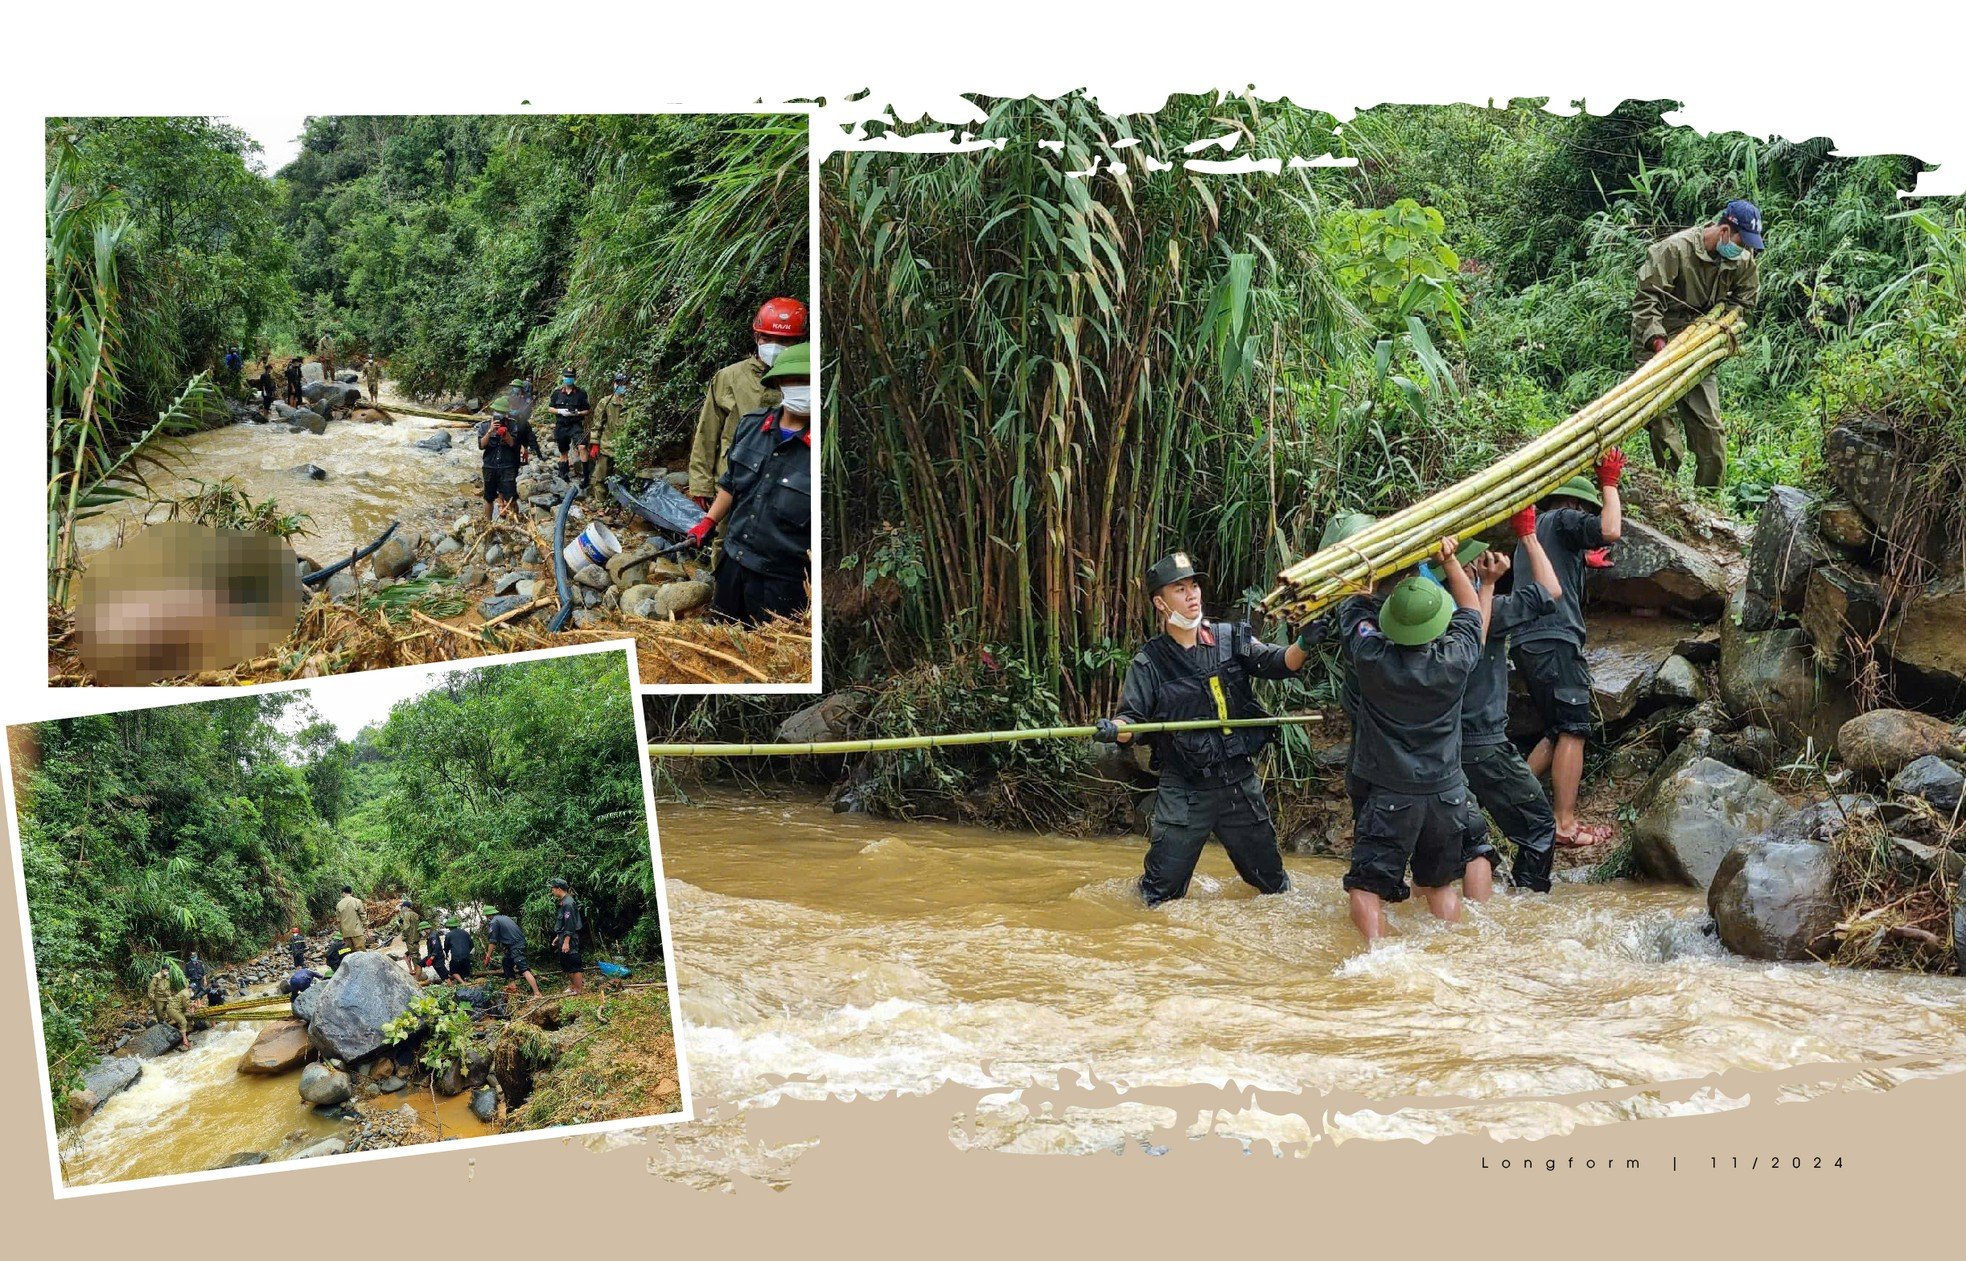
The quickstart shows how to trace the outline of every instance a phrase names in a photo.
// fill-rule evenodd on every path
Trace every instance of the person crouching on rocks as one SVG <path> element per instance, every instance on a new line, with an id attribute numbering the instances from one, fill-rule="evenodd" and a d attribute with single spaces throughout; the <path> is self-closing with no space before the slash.
<path id="1" fill-rule="evenodd" d="M 471 978 L 474 947 L 472 938 L 459 919 L 453 916 L 447 919 L 444 945 L 446 961 L 445 978 L 447 984 L 455 984 L 460 981 L 467 981 Z"/>

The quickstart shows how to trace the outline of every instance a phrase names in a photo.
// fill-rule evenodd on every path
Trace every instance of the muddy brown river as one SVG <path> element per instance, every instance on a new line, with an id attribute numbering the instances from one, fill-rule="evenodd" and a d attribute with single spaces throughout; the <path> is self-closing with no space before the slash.
<path id="1" fill-rule="evenodd" d="M 1093 1151 L 1195 1119 L 1144 1103 L 1057 1112 L 1024 1096 L 1088 1080 L 1130 1089 L 1229 1084 L 1275 1092 L 1336 1091 L 1376 1100 L 1453 1097 L 1451 1106 L 1327 1116 L 1332 1137 L 1420 1137 L 1478 1127 L 1531 1137 L 1621 1118 L 1740 1106 L 1715 1089 L 1684 1087 L 1672 1099 L 1645 1088 L 1732 1071 L 1859 1063 L 1865 1088 L 1966 1065 L 1966 980 L 1754 962 L 1731 957 L 1703 932 L 1699 892 L 1634 884 L 1560 885 L 1550 897 L 1500 895 L 1449 927 L 1408 906 L 1392 910 L 1395 938 L 1367 954 L 1348 922 L 1339 860 L 1288 856 L 1293 891 L 1259 899 L 1237 880 L 1219 847 L 1208 851 L 1189 899 L 1149 912 L 1132 895 L 1145 840 L 1063 838 L 835 815 L 816 802 L 708 799 L 659 811 L 687 1048 L 698 1115 L 720 1125 L 782 1098 L 850 1097 L 956 1086 L 988 1091 L 955 1141 L 1011 1150 Z M 1306 1096 L 1310 1119 L 1253 1112 L 1213 1123 L 1217 1132 L 1302 1141 L 1319 1105 Z"/>

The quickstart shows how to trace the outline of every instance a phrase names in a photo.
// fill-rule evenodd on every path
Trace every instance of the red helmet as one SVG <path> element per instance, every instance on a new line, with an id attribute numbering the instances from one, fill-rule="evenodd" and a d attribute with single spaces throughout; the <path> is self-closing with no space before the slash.
<path id="1" fill-rule="evenodd" d="M 759 311 L 752 327 L 754 332 L 779 337 L 804 337 L 807 329 L 807 308 L 800 300 L 786 297 L 774 297 L 765 302 Z"/>

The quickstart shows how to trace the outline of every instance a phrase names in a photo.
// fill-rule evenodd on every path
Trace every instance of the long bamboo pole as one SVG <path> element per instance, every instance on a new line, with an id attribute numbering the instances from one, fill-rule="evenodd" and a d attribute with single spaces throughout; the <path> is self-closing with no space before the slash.
<path id="1" fill-rule="evenodd" d="M 835 741 L 777 743 L 690 743 L 652 744 L 646 749 L 651 757 L 729 757 L 817 755 L 882 752 L 935 747 L 969 746 L 1046 739 L 1089 739 L 1097 733 L 1096 726 L 1074 726 Z M 1322 721 L 1321 714 L 1244 719 L 1211 719 L 1126 724 L 1122 730 L 1134 735 L 1171 731 L 1297 725 Z"/>
<path id="2" fill-rule="evenodd" d="M 1683 330 L 1666 348 L 1602 396 L 1495 465 L 1282 570 L 1279 583 L 1263 600 L 1265 607 L 1299 617 L 1311 616 L 1348 594 L 1368 589 L 1372 582 L 1428 557 L 1442 536 L 1465 537 L 1487 529 L 1551 491 L 1690 392 L 1721 361 L 1738 350 L 1735 334 L 1743 319 L 1739 310 L 1719 308 Z"/>

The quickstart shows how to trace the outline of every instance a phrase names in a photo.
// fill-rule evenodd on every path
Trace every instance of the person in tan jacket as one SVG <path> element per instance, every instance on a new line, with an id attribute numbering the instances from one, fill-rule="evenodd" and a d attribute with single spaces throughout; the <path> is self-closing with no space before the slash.
<path id="1" fill-rule="evenodd" d="M 766 385 L 762 378 L 782 348 L 806 340 L 807 312 L 804 303 L 788 297 L 773 297 L 762 306 L 753 322 L 754 348 L 743 360 L 719 370 L 710 382 L 696 428 L 689 466 L 688 495 L 705 509 L 714 500 L 740 420 L 747 415 L 774 407 L 780 402 L 779 391 Z"/>
<path id="2" fill-rule="evenodd" d="M 1763 246 L 1761 213 L 1750 201 L 1732 200 L 1715 222 L 1685 229 L 1652 244 L 1638 274 L 1632 319 L 1632 345 L 1637 362 L 1642 364 L 1658 353 L 1673 336 L 1723 302 L 1751 310 L 1758 295 L 1757 253 Z M 1672 410 L 1655 417 L 1649 425 L 1654 462 L 1669 476 L 1676 475 L 1690 442 L 1695 460 L 1695 481 L 1700 486 L 1720 486 L 1724 475 L 1725 445 L 1718 407 L 1718 387 L 1711 371 Z"/>
<path id="3" fill-rule="evenodd" d="M 368 944 L 368 936 L 363 903 L 353 895 L 351 886 L 345 884 L 342 888 L 342 895 L 335 907 L 337 926 L 344 941 L 350 950 L 365 950 Z"/>

